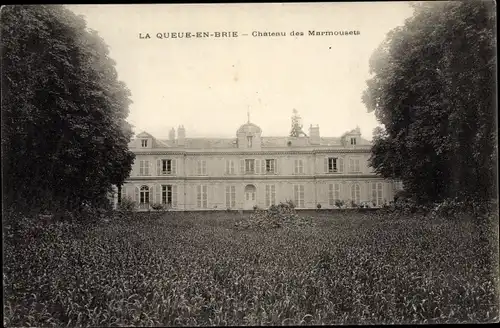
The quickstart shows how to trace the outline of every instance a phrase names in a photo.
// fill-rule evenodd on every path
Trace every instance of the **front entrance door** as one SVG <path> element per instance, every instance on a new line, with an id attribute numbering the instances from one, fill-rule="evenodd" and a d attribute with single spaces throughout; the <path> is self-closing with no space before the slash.
<path id="1" fill-rule="evenodd" d="M 256 198 L 256 187 L 253 185 L 247 185 L 245 188 L 244 192 L 245 198 L 244 204 L 245 204 L 244 208 L 247 210 L 252 210 L 257 203 Z"/>

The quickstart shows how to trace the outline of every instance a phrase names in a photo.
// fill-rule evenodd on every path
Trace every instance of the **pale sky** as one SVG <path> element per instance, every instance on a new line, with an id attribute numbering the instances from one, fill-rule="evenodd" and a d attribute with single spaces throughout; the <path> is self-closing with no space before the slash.
<path id="1" fill-rule="evenodd" d="M 271 4 L 225 4 L 73 5 L 67 6 L 76 13 L 84 15 L 89 28 L 95 29 L 110 47 L 110 56 L 115 60 L 119 79 L 125 82 L 133 96 L 128 121 L 135 126 L 134 132 L 146 131 L 158 138 L 167 138 L 169 130 L 184 124 L 187 137 L 234 137 L 239 126 L 247 122 L 247 111 L 250 105 L 250 120 L 262 128 L 264 136 L 287 136 L 290 130 L 292 110 L 297 109 L 302 118 L 306 134 L 310 124 L 319 124 L 321 137 L 337 137 L 359 125 L 363 137 L 371 141 L 373 128 L 378 125 L 373 112 L 369 114 L 361 100 L 369 74 L 369 57 L 391 29 L 402 24 L 413 13 L 407 2 Z M 237 38 L 207 38 L 157 39 L 157 33 L 186 32 L 206 32 L 231 31 L 239 33 Z M 358 30 L 361 34 L 346 36 L 308 36 L 309 30 L 322 31 Z M 266 32 L 286 32 L 286 37 L 252 37 L 253 31 Z M 304 36 L 289 36 L 292 31 L 303 32 Z M 146 33 L 150 34 L 151 39 L 141 39 Z"/>

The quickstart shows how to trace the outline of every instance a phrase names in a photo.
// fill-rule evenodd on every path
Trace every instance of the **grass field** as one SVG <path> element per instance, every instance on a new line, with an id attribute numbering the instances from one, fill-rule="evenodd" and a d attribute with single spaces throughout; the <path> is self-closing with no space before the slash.
<path id="1" fill-rule="evenodd" d="M 171 213 L 161 218 L 140 215 L 125 221 L 104 223 L 88 228 L 66 224 L 54 224 L 49 227 L 33 227 L 15 243 L 8 236 L 4 246 L 4 324 L 10 326 L 108 326 L 139 325 L 143 326 L 200 325 L 310 325 L 319 324 L 489 322 L 498 321 L 498 256 L 487 243 L 481 241 L 472 224 L 465 222 L 431 222 L 420 217 L 393 219 L 374 214 L 315 213 L 314 226 L 296 227 L 265 230 L 235 228 L 234 223 L 242 215 L 237 213 L 179 214 Z"/>

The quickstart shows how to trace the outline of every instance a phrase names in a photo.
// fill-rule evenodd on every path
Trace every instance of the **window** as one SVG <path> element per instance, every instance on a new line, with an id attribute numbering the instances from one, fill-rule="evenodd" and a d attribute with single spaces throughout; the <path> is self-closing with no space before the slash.
<path id="1" fill-rule="evenodd" d="M 383 203 L 383 187 L 382 183 L 378 182 L 379 183 L 372 183 L 372 202 L 374 206 L 381 206 Z"/>
<path id="2" fill-rule="evenodd" d="M 171 205 L 172 203 L 172 185 L 163 185 L 162 188 L 162 204 L 167 204 Z"/>
<path id="3" fill-rule="evenodd" d="M 296 159 L 295 162 L 295 171 L 294 169 L 295 174 L 302 174 L 304 173 L 303 160 L 301 159 Z"/>
<path id="4" fill-rule="evenodd" d="M 349 159 L 349 171 L 353 173 L 361 172 L 360 171 L 360 162 L 358 158 L 353 158 Z"/>
<path id="5" fill-rule="evenodd" d="M 266 191 L 265 195 L 266 203 L 266 207 L 270 207 L 272 205 L 276 205 L 276 190 L 275 185 L 266 185 L 265 190 Z"/>
<path id="6" fill-rule="evenodd" d="M 175 162 L 169 159 L 165 159 L 163 160 L 162 161 L 162 173 L 165 174 L 172 174 L 173 172 L 173 163 Z"/>
<path id="7" fill-rule="evenodd" d="M 141 142 L 141 147 L 146 148 L 148 147 L 148 140 L 146 139 L 142 139 Z"/>
<path id="8" fill-rule="evenodd" d="M 161 204 L 166 204 L 170 206 L 175 208 L 177 205 L 177 186 L 175 185 L 158 185 L 156 200 L 157 202 L 161 202 Z"/>
<path id="9" fill-rule="evenodd" d="M 176 174 L 177 159 L 158 159 L 157 162 L 157 174 L 160 175 L 172 175 Z"/>
<path id="10" fill-rule="evenodd" d="M 171 173 L 172 169 L 172 161 L 170 160 L 162 160 L 162 172 L 165 173 Z"/>
<path id="11" fill-rule="evenodd" d="M 351 145 L 356 145 L 356 138 L 352 137 L 351 139 L 350 137 L 350 141 Z"/>
<path id="12" fill-rule="evenodd" d="M 256 194 L 254 190 L 253 192 L 245 192 L 245 198 L 247 201 L 252 200 L 252 201 L 255 200 L 256 196 L 254 195 Z"/>
<path id="13" fill-rule="evenodd" d="M 355 204 L 359 204 L 360 200 L 360 188 L 359 184 L 356 183 L 351 186 L 351 199 Z"/>
<path id="14" fill-rule="evenodd" d="M 232 160 L 226 160 L 225 167 L 225 174 L 230 175 L 236 174 L 235 173 L 235 168 L 234 161 Z"/>
<path id="15" fill-rule="evenodd" d="M 253 159 L 246 159 L 245 162 L 245 173 L 254 173 L 255 171 L 255 160 Z"/>
<path id="16" fill-rule="evenodd" d="M 337 167 L 337 158 L 328 158 L 328 172 L 330 173 L 337 172 L 338 168 Z"/>
<path id="17" fill-rule="evenodd" d="M 204 160 L 199 160 L 197 163 L 197 174 L 200 175 L 206 175 L 206 161 Z"/>
<path id="18" fill-rule="evenodd" d="M 230 209 L 231 208 L 235 208 L 236 206 L 235 202 L 236 196 L 236 187 L 234 186 L 226 186 L 225 190 L 226 192 L 226 208 Z"/>
<path id="19" fill-rule="evenodd" d="M 147 160 L 141 160 L 140 163 L 139 171 L 139 175 L 144 176 L 148 176 L 149 174 L 149 161 Z"/>
<path id="20" fill-rule="evenodd" d="M 343 172 L 344 170 L 343 158 L 330 157 L 329 158 L 325 158 L 325 172 L 328 173 L 332 173 Z"/>
<path id="21" fill-rule="evenodd" d="M 141 205 L 144 204 L 149 204 L 149 187 L 147 186 L 142 186 L 140 189 L 140 201 L 139 201 Z"/>
<path id="22" fill-rule="evenodd" d="M 265 162 L 265 173 L 275 173 L 275 160 L 273 159 L 266 159 Z"/>
<path id="23" fill-rule="evenodd" d="M 122 185 L 121 188 L 121 197 L 120 201 L 122 201 L 127 197 L 126 188 L 128 188 L 124 185 Z"/>
<path id="24" fill-rule="evenodd" d="M 304 207 L 304 185 L 294 185 L 294 202 L 297 208 L 302 208 Z"/>
<path id="25" fill-rule="evenodd" d="M 340 184 L 338 183 L 334 183 L 336 184 L 329 184 L 329 205 L 331 206 L 333 206 L 338 202 L 336 201 L 340 201 Z"/>
<path id="26" fill-rule="evenodd" d="M 200 208 L 206 208 L 208 207 L 207 194 L 207 186 L 205 185 L 198 185 L 197 188 L 197 207 Z"/>
<path id="27" fill-rule="evenodd" d="M 247 139 L 247 143 L 249 148 L 253 147 L 252 146 L 252 136 L 248 136 Z"/>

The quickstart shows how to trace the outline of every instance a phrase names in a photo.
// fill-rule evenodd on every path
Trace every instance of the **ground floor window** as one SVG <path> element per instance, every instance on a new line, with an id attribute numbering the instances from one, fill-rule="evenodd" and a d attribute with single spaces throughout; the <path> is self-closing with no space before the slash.
<path id="1" fill-rule="evenodd" d="M 200 208 L 208 208 L 208 189 L 206 185 L 198 185 L 197 188 L 197 207 Z"/>
<path id="2" fill-rule="evenodd" d="M 144 209 L 149 207 L 150 199 L 150 189 L 148 186 L 144 185 L 139 188 L 138 196 L 136 193 L 136 197 L 138 197 L 139 208 Z"/>
<path id="3" fill-rule="evenodd" d="M 149 203 L 149 187 L 147 186 L 142 186 L 140 189 L 140 204 L 145 204 Z"/>
<path id="4" fill-rule="evenodd" d="M 294 188 L 294 202 L 297 208 L 304 208 L 304 185 L 295 185 Z"/>
<path id="5" fill-rule="evenodd" d="M 355 204 L 359 204 L 360 202 L 360 188 L 359 184 L 356 183 L 351 186 L 351 199 Z"/>
<path id="6" fill-rule="evenodd" d="M 339 203 L 340 199 L 340 185 L 339 183 L 335 183 L 333 184 L 329 184 L 329 205 L 331 206 L 335 206 L 338 201 Z"/>
<path id="7" fill-rule="evenodd" d="M 272 205 L 276 205 L 276 190 L 275 185 L 266 185 L 266 207 L 270 207 Z"/>
<path id="8" fill-rule="evenodd" d="M 234 209 L 236 206 L 235 199 L 236 201 L 236 187 L 234 186 L 226 186 L 226 208 L 230 209 Z"/>
<path id="9" fill-rule="evenodd" d="M 372 183 L 372 202 L 374 206 L 382 206 L 383 204 L 383 186 L 381 182 L 376 182 L 378 183 Z"/>

